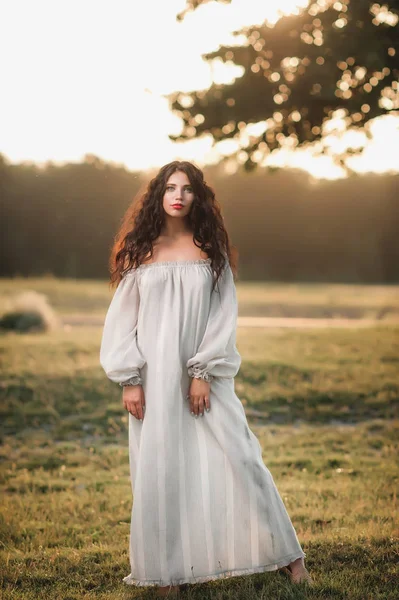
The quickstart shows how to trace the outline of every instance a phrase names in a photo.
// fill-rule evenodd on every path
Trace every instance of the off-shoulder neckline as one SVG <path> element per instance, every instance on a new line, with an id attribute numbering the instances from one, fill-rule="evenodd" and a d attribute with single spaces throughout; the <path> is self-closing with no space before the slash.
<path id="1" fill-rule="evenodd" d="M 195 265 L 205 265 L 211 263 L 211 258 L 205 259 L 184 260 L 162 261 L 158 261 L 150 263 L 143 263 L 138 266 L 137 269 L 143 269 L 151 267 L 171 266 L 172 267 Z"/>

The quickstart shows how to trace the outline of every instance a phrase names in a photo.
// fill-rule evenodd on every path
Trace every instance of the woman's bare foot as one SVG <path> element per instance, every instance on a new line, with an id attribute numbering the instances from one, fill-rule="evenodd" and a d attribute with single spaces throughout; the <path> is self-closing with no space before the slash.
<path id="1" fill-rule="evenodd" d="M 180 586 L 179 585 L 175 585 L 175 586 L 170 585 L 168 586 L 159 586 L 157 589 L 157 596 L 160 597 L 172 597 L 176 595 L 180 590 Z"/>
<path id="2" fill-rule="evenodd" d="M 282 569 L 289 575 L 292 582 L 295 583 L 303 583 L 305 582 L 311 585 L 315 584 L 304 564 L 304 558 L 299 558 L 294 561 L 290 562 L 288 566 Z"/>

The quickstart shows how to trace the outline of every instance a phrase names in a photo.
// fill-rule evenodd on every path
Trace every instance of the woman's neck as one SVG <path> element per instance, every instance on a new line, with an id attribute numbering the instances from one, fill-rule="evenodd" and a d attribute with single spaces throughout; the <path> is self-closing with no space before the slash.
<path id="1" fill-rule="evenodd" d="M 171 239 L 176 239 L 192 234 L 192 233 L 185 219 L 171 217 L 173 218 L 166 218 L 164 226 L 160 236 Z"/>

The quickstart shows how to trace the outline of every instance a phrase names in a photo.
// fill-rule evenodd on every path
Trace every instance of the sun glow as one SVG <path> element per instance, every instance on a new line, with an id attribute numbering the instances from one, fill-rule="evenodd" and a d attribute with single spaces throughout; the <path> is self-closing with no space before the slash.
<path id="1" fill-rule="evenodd" d="M 246 160 L 245 145 L 249 138 L 265 131 L 281 116 L 279 105 L 284 105 L 286 92 L 282 86 L 276 97 L 276 111 L 271 120 L 242 126 L 238 138 L 221 142 L 213 149 L 210 135 L 177 145 L 169 140 L 168 135 L 182 132 L 182 120 L 171 113 L 164 95 L 179 89 L 182 95 L 196 89 L 206 89 L 213 83 L 228 83 L 243 75 L 243 69 L 234 63 L 234 55 L 225 65 L 218 59 L 209 64 L 200 56 L 223 45 L 239 46 L 246 43 L 246 38 L 232 34 L 237 29 L 265 22 L 272 25 L 284 14 L 298 12 L 309 4 L 309 0 L 234 0 L 229 4 L 209 2 L 188 14 L 182 23 L 176 22 L 176 15 L 185 8 L 185 0 L 154 0 L 143 3 L 119 0 L 110 3 L 103 0 L 60 0 L 56 2 L 49 0 L 15 0 L 0 6 L 0 18 L 3 24 L 0 51 L 3 57 L 2 72 L 2 110 L 0 116 L 1 152 L 13 162 L 31 160 L 39 163 L 77 161 L 90 153 L 109 161 L 123 164 L 132 169 L 143 169 L 158 166 L 177 157 L 196 160 L 200 164 L 216 161 L 238 150 L 240 163 Z M 363 133 L 348 131 L 344 118 L 335 117 L 325 128 L 323 143 L 328 150 L 326 157 L 318 155 L 319 145 L 306 149 L 296 149 L 293 138 L 285 139 L 282 150 L 270 153 L 264 143 L 251 157 L 259 164 L 289 165 L 304 169 L 316 177 L 340 177 L 345 174 L 333 157 L 349 144 L 366 149 L 361 157 L 349 156 L 347 162 L 355 171 L 399 171 L 398 132 L 398 117 L 392 114 L 389 119 L 376 119 L 369 126 L 370 139 Z M 364 71 L 359 66 L 350 83 L 343 77 L 339 87 L 342 94 L 350 93 L 352 82 L 373 86 L 373 81 L 363 82 Z M 386 88 L 380 104 L 390 109 L 398 109 L 398 91 Z M 380 17 L 377 4 L 372 7 L 379 22 L 389 22 L 394 17 L 387 11 Z M 314 5 L 315 16 L 326 8 L 330 0 L 318 0 Z M 287 57 L 286 70 L 297 69 L 299 62 L 297 57 Z M 301 114 L 296 110 L 291 114 L 293 122 L 301 119 Z M 196 115 L 193 125 L 201 123 L 202 115 Z M 312 37 L 312 44 L 322 37 Z M 272 73 L 271 77 L 280 77 L 280 73 Z M 227 134 L 230 125 L 222 129 Z"/>

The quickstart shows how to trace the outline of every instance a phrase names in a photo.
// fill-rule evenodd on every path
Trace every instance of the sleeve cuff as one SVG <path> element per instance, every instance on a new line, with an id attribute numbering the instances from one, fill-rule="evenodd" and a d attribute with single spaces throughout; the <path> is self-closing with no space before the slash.
<path id="1" fill-rule="evenodd" d="M 133 376 L 127 380 L 119 383 L 119 385 L 123 387 L 125 386 L 142 385 L 143 383 L 142 379 L 140 375 L 135 375 Z"/>
<path id="2" fill-rule="evenodd" d="M 200 378 L 208 382 L 211 382 L 213 378 L 214 377 L 207 372 L 197 367 L 192 366 L 188 368 L 188 375 L 193 378 Z"/>

